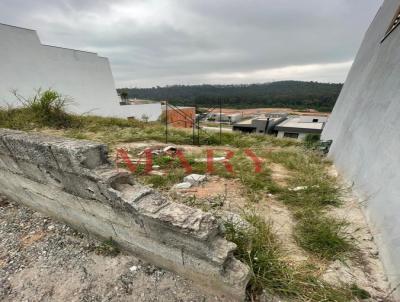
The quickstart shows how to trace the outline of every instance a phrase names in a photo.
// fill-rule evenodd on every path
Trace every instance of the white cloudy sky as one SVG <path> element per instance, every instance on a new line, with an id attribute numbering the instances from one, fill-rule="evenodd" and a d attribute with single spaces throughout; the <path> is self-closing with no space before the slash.
<path id="1" fill-rule="evenodd" d="M 112 0 L 0 0 L 0 23 L 8 24 L 36 29 L 43 43 L 97 52 L 102 56 L 109 57 L 117 86 L 148 87 L 158 85 L 216 83 L 249 83 L 291 79 L 343 83 L 366 30 L 383 0 Z"/>

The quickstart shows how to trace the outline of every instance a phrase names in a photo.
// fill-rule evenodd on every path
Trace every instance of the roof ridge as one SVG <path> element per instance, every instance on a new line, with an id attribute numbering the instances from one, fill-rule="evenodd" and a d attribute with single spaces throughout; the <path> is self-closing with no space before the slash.
<path id="1" fill-rule="evenodd" d="M 0 21 L 0 25 L 11 27 L 20 29 L 32 31 L 36 32 L 36 30 L 28 28 L 18 26 L 2 23 Z"/>
<path id="2" fill-rule="evenodd" d="M 83 50 L 70 48 L 59 46 L 44 44 L 41 42 L 40 37 L 37 30 L 32 29 L 18 26 L 2 23 L 0 21 L 0 26 L 6 26 L 29 31 L 35 32 L 39 40 L 41 46 L 58 48 L 62 49 L 75 51 L 87 53 L 97 55 L 98 57 L 98 53 L 90 51 Z"/>

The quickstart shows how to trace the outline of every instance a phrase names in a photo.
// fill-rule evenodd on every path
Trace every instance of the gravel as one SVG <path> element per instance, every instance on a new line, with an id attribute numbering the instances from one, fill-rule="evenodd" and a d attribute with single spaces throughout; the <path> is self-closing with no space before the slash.
<path id="1" fill-rule="evenodd" d="M 75 231 L 70 227 L 0 196 L 0 301 L 81 301 L 85 302 L 128 301 L 190 301 L 194 302 L 219 301 L 216 297 L 207 295 L 198 290 L 194 287 L 192 282 L 184 279 L 175 274 L 158 268 L 142 261 L 128 254 L 122 253 L 114 257 L 99 255 L 95 253 L 96 247 L 102 243 L 84 234 Z"/>

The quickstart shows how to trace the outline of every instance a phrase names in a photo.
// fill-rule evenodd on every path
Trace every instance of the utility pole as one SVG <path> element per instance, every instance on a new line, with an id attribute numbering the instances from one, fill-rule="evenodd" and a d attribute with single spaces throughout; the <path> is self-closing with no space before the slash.
<path id="1" fill-rule="evenodd" d="M 200 119 L 198 119 L 197 122 L 197 135 L 198 133 L 197 138 L 198 144 L 200 147 Z"/>
<path id="2" fill-rule="evenodd" d="M 168 100 L 166 100 L 165 103 L 165 143 L 168 144 Z"/>
<path id="3" fill-rule="evenodd" d="M 219 102 L 220 112 L 219 116 L 220 130 L 219 137 L 220 135 L 220 146 L 222 143 L 222 101 L 220 97 Z"/>
<path id="4" fill-rule="evenodd" d="M 194 114 L 192 124 L 192 140 L 194 146 L 195 144 L 195 129 L 197 120 L 196 118 L 197 106 L 195 102 L 194 109 Z"/>

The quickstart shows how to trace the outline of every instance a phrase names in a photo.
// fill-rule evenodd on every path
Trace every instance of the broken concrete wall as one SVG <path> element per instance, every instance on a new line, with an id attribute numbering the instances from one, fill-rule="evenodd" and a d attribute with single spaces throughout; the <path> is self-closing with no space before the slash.
<path id="1" fill-rule="evenodd" d="M 396 28 L 384 39 L 388 29 L 392 24 L 400 6 L 400 0 L 385 0 L 367 32 L 333 112 L 322 134 L 323 139 L 333 139 L 330 155 L 338 169 L 354 186 L 354 190 L 360 195 L 368 219 L 373 229 L 388 276 L 394 289 L 400 282 L 400 185 L 399 161 L 398 157 L 400 145 L 399 129 L 400 125 L 400 25 Z M 400 301 L 400 288 L 396 294 Z"/>
<path id="2" fill-rule="evenodd" d="M 104 238 L 112 238 L 124 248 L 141 258 L 156 265 L 176 272 L 194 281 L 201 286 L 220 295 L 224 295 L 228 301 L 243 300 L 247 283 L 249 279 L 249 268 L 232 256 L 236 245 L 223 239 L 217 220 L 211 215 L 184 205 L 171 202 L 150 188 L 136 183 L 127 171 L 118 171 L 108 162 L 106 146 L 88 141 L 79 141 L 3 129 L 0 129 L 0 192 L 10 198 L 65 222 L 82 231 Z"/>

